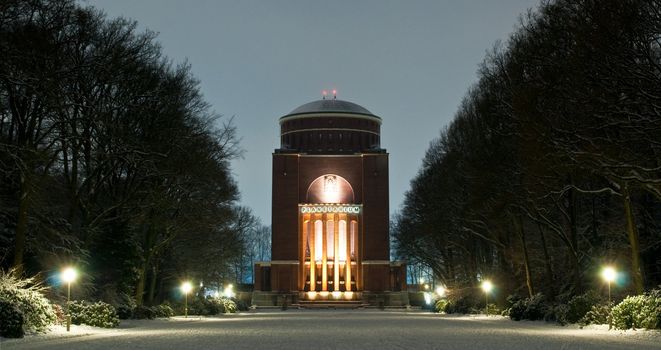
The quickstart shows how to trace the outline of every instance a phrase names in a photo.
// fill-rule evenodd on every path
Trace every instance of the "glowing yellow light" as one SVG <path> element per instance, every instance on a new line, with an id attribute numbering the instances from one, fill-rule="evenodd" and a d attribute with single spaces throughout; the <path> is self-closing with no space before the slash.
<path id="1" fill-rule="evenodd" d="M 424 295 L 425 304 L 430 305 L 432 301 L 432 297 L 431 293 L 427 292 L 425 292 Z"/>
<path id="2" fill-rule="evenodd" d="M 191 292 L 192 290 L 192 285 L 189 281 L 182 283 L 181 287 L 181 291 L 185 294 L 187 294 Z"/>
<path id="3" fill-rule="evenodd" d="M 353 292 L 349 291 L 345 292 L 344 291 L 344 295 L 345 299 L 349 300 L 353 299 Z"/>
<path id="4" fill-rule="evenodd" d="M 234 285 L 230 284 L 224 289 L 224 293 L 223 293 L 225 297 L 232 298 L 236 295 L 235 294 L 233 290 L 233 286 Z"/>
<path id="5" fill-rule="evenodd" d="M 317 294 L 317 292 L 313 291 L 309 291 L 308 293 L 307 291 L 307 296 L 309 300 L 314 300 L 316 298 Z"/>
<path id="6" fill-rule="evenodd" d="M 436 294 L 440 297 L 444 297 L 446 293 L 446 289 L 442 286 L 438 286 L 435 291 L 436 291 Z"/>
<path id="7" fill-rule="evenodd" d="M 72 267 L 68 267 L 61 271 L 61 280 L 67 283 L 70 283 L 76 280 L 77 276 L 78 275 L 76 270 Z"/>
<path id="8" fill-rule="evenodd" d="M 602 278 L 609 283 L 615 281 L 617 274 L 616 270 L 612 267 L 608 266 L 603 268 L 601 274 Z"/>
<path id="9" fill-rule="evenodd" d="M 325 298 L 328 297 L 329 293 L 328 291 L 323 291 L 319 292 L 319 294 L 320 296 Z"/>
<path id="10" fill-rule="evenodd" d="M 429 289 L 429 285 L 427 284 L 425 284 L 424 287 L 425 290 L 428 290 Z"/>
<path id="11" fill-rule="evenodd" d="M 485 293 L 489 293 L 493 288 L 493 286 L 491 282 L 487 280 L 482 283 L 481 287 Z"/>
<path id="12" fill-rule="evenodd" d="M 338 299 L 342 297 L 342 292 L 338 291 L 334 291 L 333 293 L 332 291 L 332 295 L 334 299 Z"/>

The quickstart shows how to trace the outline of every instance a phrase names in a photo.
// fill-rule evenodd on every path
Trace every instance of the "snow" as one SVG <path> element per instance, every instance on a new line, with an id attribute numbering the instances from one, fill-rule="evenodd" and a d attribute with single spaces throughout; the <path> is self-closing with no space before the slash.
<path id="1" fill-rule="evenodd" d="M 466 316 L 442 315 L 419 311 L 371 310 L 344 311 L 336 310 L 258 310 L 244 313 L 211 317 L 200 317 L 123 321 L 117 329 L 104 329 L 81 326 L 74 326 L 69 334 L 59 325 L 47 334 L 32 335 L 22 339 L 1 339 L 0 350 L 15 349 L 181 349 L 189 348 L 206 349 L 438 349 L 569 349 L 661 349 L 661 332 L 645 330 L 627 331 L 608 330 L 608 326 L 589 326 L 583 329 L 576 326 L 561 327 L 550 323 L 525 321 L 517 322 L 498 316 Z"/>

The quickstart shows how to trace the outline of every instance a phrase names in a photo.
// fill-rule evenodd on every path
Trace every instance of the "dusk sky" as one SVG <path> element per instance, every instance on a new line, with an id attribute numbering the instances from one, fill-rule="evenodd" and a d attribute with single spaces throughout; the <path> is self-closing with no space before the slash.
<path id="1" fill-rule="evenodd" d="M 244 153 L 243 158 L 233 162 L 232 168 L 240 188 L 242 205 L 250 207 L 266 226 L 271 223 L 271 154 L 279 145 L 279 118 L 300 105 L 321 98 L 321 90 L 338 89 L 338 98 L 360 104 L 383 119 L 381 144 L 390 154 L 390 213 L 398 210 L 430 142 L 452 118 L 468 88 L 475 82 L 477 69 L 485 54 L 499 40 L 506 40 L 526 10 L 537 5 L 538 0 L 428 1 L 275 1 L 91 0 L 83 2 L 102 9 L 111 17 L 123 16 L 138 21 L 141 31 L 147 29 L 157 32 L 165 54 L 178 63 L 188 60 L 206 98 L 216 112 L 234 120 Z"/>

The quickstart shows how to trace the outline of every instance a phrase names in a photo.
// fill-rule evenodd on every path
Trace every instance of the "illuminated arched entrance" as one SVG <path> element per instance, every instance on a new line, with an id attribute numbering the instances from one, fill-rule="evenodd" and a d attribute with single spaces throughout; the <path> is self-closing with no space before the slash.
<path id="1" fill-rule="evenodd" d="M 302 243 L 300 279 L 304 284 L 299 287 L 308 293 L 308 298 L 315 298 L 317 292 L 324 296 L 333 291 L 333 296 L 351 299 L 354 291 L 360 290 L 359 265 L 360 257 L 358 253 L 359 239 L 359 225 L 362 205 L 352 203 L 354 199 L 354 193 L 350 183 L 340 176 L 332 174 L 326 174 L 315 179 L 309 186 L 306 198 L 309 203 L 299 204 L 300 239 Z"/>

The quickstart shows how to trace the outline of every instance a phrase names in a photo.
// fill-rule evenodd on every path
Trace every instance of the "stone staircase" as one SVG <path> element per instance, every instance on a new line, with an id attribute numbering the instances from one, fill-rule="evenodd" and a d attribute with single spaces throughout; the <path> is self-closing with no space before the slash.
<path id="1" fill-rule="evenodd" d="M 323 300 L 317 301 L 305 300 L 301 300 L 296 304 L 292 304 L 291 307 L 297 307 L 305 309 L 352 309 L 363 308 L 370 305 L 365 303 L 361 300 Z"/>

